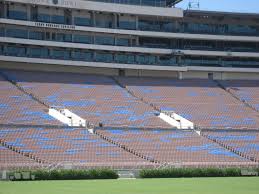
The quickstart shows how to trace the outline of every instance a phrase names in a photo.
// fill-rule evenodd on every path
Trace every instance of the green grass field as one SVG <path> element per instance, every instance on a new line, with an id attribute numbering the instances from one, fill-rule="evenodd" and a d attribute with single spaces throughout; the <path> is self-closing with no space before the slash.
<path id="1" fill-rule="evenodd" d="M 175 194 L 245 194 L 259 194 L 259 178 L 253 177 L 245 177 L 243 178 L 190 178 L 168 179 L 147 179 L 125 180 L 97 180 L 63 181 L 46 181 L 24 182 L 0 182 L 0 194 Z"/>

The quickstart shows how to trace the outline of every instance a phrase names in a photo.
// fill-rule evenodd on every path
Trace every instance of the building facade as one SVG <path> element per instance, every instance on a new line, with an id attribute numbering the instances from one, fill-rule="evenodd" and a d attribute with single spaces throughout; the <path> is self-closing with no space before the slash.
<path id="1" fill-rule="evenodd" d="M 126 75 L 150 75 L 169 76 L 183 78 L 203 78 L 228 79 L 242 78 L 247 79 L 259 79 L 259 14 L 230 13 L 184 10 L 171 7 L 180 1 L 168 0 L 95 0 L 88 1 L 80 0 L 0 0 L 0 67 L 9 67 L 22 68 L 27 65 L 33 68 L 42 67 L 51 65 L 52 67 L 65 66 L 72 68 L 84 67 L 93 70 L 100 69 L 109 71 L 113 74 Z"/>

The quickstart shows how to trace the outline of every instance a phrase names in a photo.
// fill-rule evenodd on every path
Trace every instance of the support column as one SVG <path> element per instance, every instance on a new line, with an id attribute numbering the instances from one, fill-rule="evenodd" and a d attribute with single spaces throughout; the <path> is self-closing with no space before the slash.
<path id="1" fill-rule="evenodd" d="M 137 15 L 135 19 L 136 26 L 136 30 L 140 29 L 139 28 L 139 17 Z"/>
<path id="2" fill-rule="evenodd" d="M 178 72 L 178 79 L 182 80 L 183 78 L 183 72 Z"/>
<path id="3" fill-rule="evenodd" d="M 113 15 L 113 28 L 116 29 L 118 28 L 118 16 L 115 12 Z"/>

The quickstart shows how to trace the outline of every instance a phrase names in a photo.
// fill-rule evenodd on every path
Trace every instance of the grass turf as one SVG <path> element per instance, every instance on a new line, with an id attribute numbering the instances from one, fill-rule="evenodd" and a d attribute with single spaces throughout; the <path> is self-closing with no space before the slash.
<path id="1" fill-rule="evenodd" d="M 0 182 L 0 194 L 74 194 L 123 194 L 193 194 L 232 194 L 230 193 L 239 194 L 257 194 L 259 190 L 259 178 L 255 177 L 244 177 L 236 178 L 190 178 L 168 179 L 147 179 L 125 180 L 89 180 L 67 181 L 51 181 L 5 182 Z"/>

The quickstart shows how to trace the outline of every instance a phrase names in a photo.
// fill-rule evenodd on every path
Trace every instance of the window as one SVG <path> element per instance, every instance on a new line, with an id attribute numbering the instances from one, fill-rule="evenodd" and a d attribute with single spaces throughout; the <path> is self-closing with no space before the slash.
<path id="1" fill-rule="evenodd" d="M 51 19 L 50 15 L 44 14 L 38 14 L 37 19 L 40 23 L 41 22 L 50 23 L 50 17 Z"/>
<path id="2" fill-rule="evenodd" d="M 4 31 L 6 30 L 4 28 L 0 28 L 0 35 L 2 38 L 5 34 Z"/>
<path id="3" fill-rule="evenodd" d="M 54 23 L 61 24 L 65 24 L 65 17 L 63 16 L 58 15 L 54 15 L 52 16 L 51 17 L 51 22 Z"/>
<path id="4" fill-rule="evenodd" d="M 26 48 L 24 47 L 10 46 L 6 46 L 6 48 L 5 53 L 10 56 L 24 57 L 26 54 Z"/>
<path id="5" fill-rule="evenodd" d="M 27 13 L 22 11 L 10 10 L 9 10 L 7 14 L 7 15 L 9 19 L 22 20 L 27 20 Z"/>
<path id="6" fill-rule="evenodd" d="M 74 24 L 80 26 L 90 26 L 91 24 L 91 20 L 89 18 L 75 17 L 74 20 Z"/>
<path id="7" fill-rule="evenodd" d="M 0 45 L 0 55 L 4 54 L 3 53 L 3 45 Z"/>
<path id="8" fill-rule="evenodd" d="M 72 53 L 72 57 L 74 60 L 83 61 L 92 61 L 93 53 L 89 51 L 73 51 Z"/>
<path id="9" fill-rule="evenodd" d="M 115 61 L 118 63 L 122 63 L 131 64 L 135 63 L 134 55 L 120 54 L 116 54 L 115 57 Z"/>
<path id="10" fill-rule="evenodd" d="M 98 53 L 97 51 L 96 56 L 96 61 L 99 62 L 113 62 L 113 55 L 109 53 Z"/>
<path id="11" fill-rule="evenodd" d="M 74 35 L 74 42 L 77 43 L 82 43 L 91 44 L 92 42 L 92 37 L 87 35 Z"/>
<path id="12" fill-rule="evenodd" d="M 125 21 L 120 21 L 118 25 L 118 27 L 122 29 L 135 30 L 136 28 L 136 23 L 135 22 Z"/>
<path id="13" fill-rule="evenodd" d="M 48 49 L 46 48 L 30 48 L 29 51 L 29 56 L 35 58 L 48 58 Z"/>
<path id="14" fill-rule="evenodd" d="M 70 34 L 58 33 L 54 34 L 56 33 L 53 33 L 53 37 L 52 37 L 54 41 L 67 42 L 72 42 L 72 35 Z"/>
<path id="15" fill-rule="evenodd" d="M 17 29 L 8 29 L 6 30 L 6 34 L 8 37 L 19 38 L 25 38 L 25 40 L 28 36 L 27 37 L 28 32 L 27 30 Z"/>
<path id="16" fill-rule="evenodd" d="M 96 44 L 107 45 L 114 45 L 114 38 L 112 37 L 96 36 L 95 38 L 95 42 Z"/>
<path id="17" fill-rule="evenodd" d="M 55 59 L 70 59 L 70 51 L 64 50 L 59 50 L 56 49 L 52 50 L 52 58 Z"/>
<path id="18" fill-rule="evenodd" d="M 30 31 L 29 34 L 29 39 L 44 40 L 44 33 L 42 32 L 34 31 Z"/>
<path id="19" fill-rule="evenodd" d="M 117 38 L 116 43 L 117 46 L 130 46 L 130 40 L 125 38 Z"/>
<path id="20" fill-rule="evenodd" d="M 167 56 L 160 56 L 159 59 L 159 64 L 163 65 L 168 66 L 176 64 L 176 58 L 175 57 Z"/>

